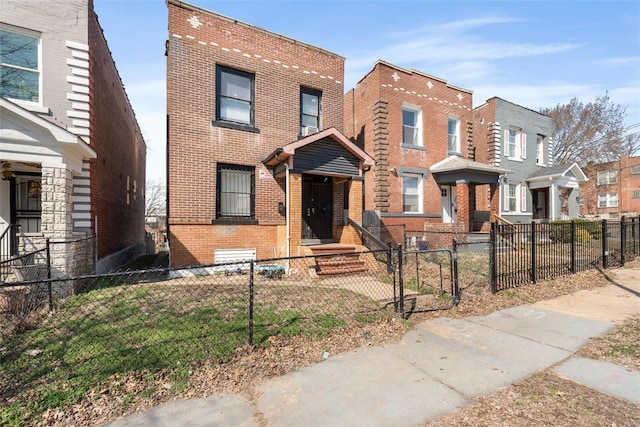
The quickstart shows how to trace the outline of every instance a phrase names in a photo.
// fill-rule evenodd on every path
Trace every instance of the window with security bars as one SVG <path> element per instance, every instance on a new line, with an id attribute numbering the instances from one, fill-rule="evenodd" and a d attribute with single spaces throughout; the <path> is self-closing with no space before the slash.
<path id="1" fill-rule="evenodd" d="M 633 190 L 632 193 L 631 197 L 634 198 L 640 198 L 640 190 Z"/>
<path id="2" fill-rule="evenodd" d="M 216 214 L 217 218 L 254 218 L 255 214 L 255 168 L 248 166 L 225 164 L 218 164 L 217 169 L 217 199 Z"/>

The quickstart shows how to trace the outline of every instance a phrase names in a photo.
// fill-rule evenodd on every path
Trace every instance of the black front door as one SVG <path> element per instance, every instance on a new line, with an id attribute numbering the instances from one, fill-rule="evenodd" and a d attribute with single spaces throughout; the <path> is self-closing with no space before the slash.
<path id="1" fill-rule="evenodd" d="M 332 204 L 333 200 L 332 179 L 327 177 L 312 175 L 303 175 L 302 198 L 302 239 L 311 240 L 332 240 Z"/>

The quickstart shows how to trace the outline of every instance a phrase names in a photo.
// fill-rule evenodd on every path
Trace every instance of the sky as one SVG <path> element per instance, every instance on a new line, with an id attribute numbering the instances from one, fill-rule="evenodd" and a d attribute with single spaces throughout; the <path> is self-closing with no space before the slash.
<path id="1" fill-rule="evenodd" d="M 351 0 L 329 1 L 311 0 L 259 1 L 237 0 L 189 0 L 191 4 L 301 41 L 331 51 L 345 58 L 345 92 L 354 87 L 379 59 L 404 68 L 414 69 L 445 80 L 451 85 L 472 90 L 474 108 L 495 96 L 534 110 L 568 103 L 573 97 L 587 104 L 608 93 L 612 102 L 628 107 L 625 123 L 631 132 L 638 132 L 640 121 L 640 1 L 548 1 L 479 1 L 391 0 L 377 1 Z M 165 42 L 168 38 L 167 7 L 164 0 L 94 0 L 94 7 L 147 145 L 147 181 L 165 181 L 166 160 Z"/>

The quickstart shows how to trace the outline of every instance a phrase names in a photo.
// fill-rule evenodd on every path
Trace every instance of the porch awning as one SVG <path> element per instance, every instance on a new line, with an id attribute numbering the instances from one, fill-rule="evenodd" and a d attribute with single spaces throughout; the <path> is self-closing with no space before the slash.
<path id="1" fill-rule="evenodd" d="M 267 166 L 274 168 L 276 176 L 284 172 L 280 167 L 286 163 L 291 171 L 337 176 L 361 176 L 363 171 L 375 164 L 374 159 L 358 147 L 340 132 L 334 128 L 330 128 L 282 146 L 271 153 L 261 162 Z"/>
<path id="2" fill-rule="evenodd" d="M 2 119 L 0 127 L 0 158 L 6 161 L 10 161 L 41 164 L 46 166 L 65 167 L 78 172 L 82 171 L 82 160 L 88 158 L 96 158 L 96 152 L 80 137 L 0 96 L 0 115 Z"/>
<path id="3" fill-rule="evenodd" d="M 511 170 L 459 157 L 460 156 L 452 155 L 436 163 L 429 168 L 437 183 L 453 183 L 459 180 L 463 180 L 469 183 L 485 184 L 496 183 L 500 175 L 512 173 Z"/>
<path id="4" fill-rule="evenodd" d="M 578 165 L 576 162 L 566 164 L 560 164 L 549 167 L 539 167 L 525 179 L 529 184 L 530 188 L 540 188 L 549 187 L 553 184 L 559 185 L 563 187 L 570 187 L 577 188 L 581 182 L 587 181 L 588 179 L 586 175 Z"/>

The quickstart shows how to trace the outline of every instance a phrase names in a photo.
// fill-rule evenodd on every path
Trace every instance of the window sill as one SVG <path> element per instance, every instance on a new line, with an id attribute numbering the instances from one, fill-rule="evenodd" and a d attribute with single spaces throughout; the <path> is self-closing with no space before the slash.
<path id="1" fill-rule="evenodd" d="M 31 112 L 39 114 L 43 114 L 50 115 L 51 113 L 49 108 L 30 101 L 28 101 L 17 99 L 9 98 L 10 101 Z"/>
<path id="2" fill-rule="evenodd" d="M 259 129 L 251 125 L 229 122 L 224 121 L 212 120 L 212 125 L 216 127 L 220 127 L 254 133 L 260 133 Z"/>
<path id="3" fill-rule="evenodd" d="M 426 151 L 426 149 L 422 146 L 405 144 L 401 144 L 402 149 L 403 148 L 419 150 Z"/>
<path id="4" fill-rule="evenodd" d="M 453 151 L 449 150 L 448 153 L 448 155 L 454 155 L 459 157 L 463 157 L 462 153 L 459 151 Z"/>
<path id="5" fill-rule="evenodd" d="M 258 225 L 258 220 L 253 218 L 218 218 L 216 219 L 212 219 L 211 222 L 212 225 Z"/>
<path id="6" fill-rule="evenodd" d="M 524 162 L 524 159 L 520 158 L 511 157 L 507 157 L 508 160 L 518 162 Z"/>

